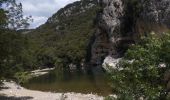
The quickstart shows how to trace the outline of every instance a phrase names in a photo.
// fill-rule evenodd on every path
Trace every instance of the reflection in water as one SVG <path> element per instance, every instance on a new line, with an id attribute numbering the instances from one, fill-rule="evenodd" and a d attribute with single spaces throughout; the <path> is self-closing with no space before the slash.
<path id="1" fill-rule="evenodd" d="M 52 71 L 48 74 L 36 78 L 30 79 L 28 83 L 24 84 L 25 87 L 29 89 L 45 91 L 60 92 L 69 92 L 86 93 L 92 93 L 105 96 L 111 94 L 111 89 L 109 85 L 108 86 L 108 81 L 103 72 L 100 68 L 101 67 L 95 67 L 92 69 L 88 69 L 84 74 L 82 70 L 71 72 L 68 70 L 63 71 L 63 72 L 56 70 Z"/>

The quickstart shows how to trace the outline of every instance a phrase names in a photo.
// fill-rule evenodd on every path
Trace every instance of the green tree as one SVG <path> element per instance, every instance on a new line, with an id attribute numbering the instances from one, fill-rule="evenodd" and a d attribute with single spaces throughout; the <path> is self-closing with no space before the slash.
<path id="1" fill-rule="evenodd" d="M 113 91 L 117 94 L 119 99 L 122 100 L 136 100 L 140 98 L 141 97 L 145 99 L 154 100 L 165 99 L 167 94 L 166 87 L 167 83 L 163 81 L 165 71 L 169 70 L 170 64 L 170 60 L 169 62 L 170 56 L 170 34 L 165 34 L 161 36 L 153 35 L 147 37 L 143 37 L 140 42 L 130 47 L 125 56 L 120 62 L 117 66 L 117 69 L 113 69 L 111 75 L 112 85 Z"/>
<path id="2" fill-rule="evenodd" d="M 5 77 L 12 77 L 15 72 L 20 71 L 23 69 L 22 66 L 22 56 L 21 58 L 22 53 L 21 53 L 24 48 L 25 43 L 25 39 L 23 35 L 17 32 L 18 29 L 23 28 L 24 28 L 29 25 L 27 22 L 30 19 L 28 18 L 24 19 L 22 13 L 22 5 L 15 2 L 15 0 L 1 0 L 0 3 L 0 78 Z"/>

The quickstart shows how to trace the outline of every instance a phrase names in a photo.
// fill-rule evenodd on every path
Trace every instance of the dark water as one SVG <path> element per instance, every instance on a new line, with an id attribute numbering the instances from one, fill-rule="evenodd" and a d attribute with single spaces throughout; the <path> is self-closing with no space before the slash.
<path id="1" fill-rule="evenodd" d="M 25 87 L 29 89 L 36 90 L 46 91 L 55 92 L 60 92 L 64 93 L 68 92 L 85 93 L 85 94 L 92 93 L 104 96 L 106 96 L 112 93 L 111 90 L 108 80 L 104 72 L 93 72 L 95 71 L 86 72 L 78 71 L 70 72 L 64 71 L 66 72 L 59 72 L 55 70 L 48 74 L 38 77 L 31 79 L 28 83 L 24 84 L 24 88 Z"/>

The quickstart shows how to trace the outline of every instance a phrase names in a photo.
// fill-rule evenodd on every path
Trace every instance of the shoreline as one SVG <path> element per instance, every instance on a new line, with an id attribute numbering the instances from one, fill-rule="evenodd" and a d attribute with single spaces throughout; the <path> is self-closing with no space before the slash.
<path id="1" fill-rule="evenodd" d="M 54 70 L 56 68 L 46 68 L 44 69 L 39 69 L 31 71 L 31 75 L 34 77 L 37 77 L 43 75 L 50 73 L 48 72 Z"/>
<path id="2" fill-rule="evenodd" d="M 104 97 L 92 94 L 88 94 L 74 93 L 73 92 L 69 93 L 59 93 L 45 92 L 33 90 L 29 90 L 23 87 L 22 87 L 14 82 L 13 81 L 9 82 L 4 81 L 3 84 L 2 89 L 0 91 L 0 97 L 1 95 L 3 96 L 11 98 L 12 97 L 15 98 L 26 98 L 24 99 L 20 99 L 23 100 L 103 100 L 104 98 Z M 11 100 L 13 99 L 9 99 Z"/>

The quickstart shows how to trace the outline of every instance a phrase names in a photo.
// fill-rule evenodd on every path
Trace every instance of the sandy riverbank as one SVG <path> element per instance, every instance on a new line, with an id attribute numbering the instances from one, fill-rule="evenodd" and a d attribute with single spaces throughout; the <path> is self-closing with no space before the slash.
<path id="1" fill-rule="evenodd" d="M 32 71 L 31 70 L 31 75 L 33 75 L 35 77 L 40 76 L 46 74 L 50 73 L 48 72 L 55 69 L 56 68 L 54 68 L 48 68 L 44 69 L 40 69 Z"/>
<path id="2" fill-rule="evenodd" d="M 16 100 L 103 100 L 103 97 L 97 96 L 98 95 L 88 94 L 72 93 L 57 93 L 45 92 L 30 90 L 24 88 L 18 85 L 14 82 L 3 82 L 4 85 L 3 86 L 1 90 L 0 91 L 0 95 L 4 95 L 10 98 L 10 99 L 6 99 L 8 100 L 12 100 L 11 98 L 21 98 L 19 99 L 13 99 Z"/>

